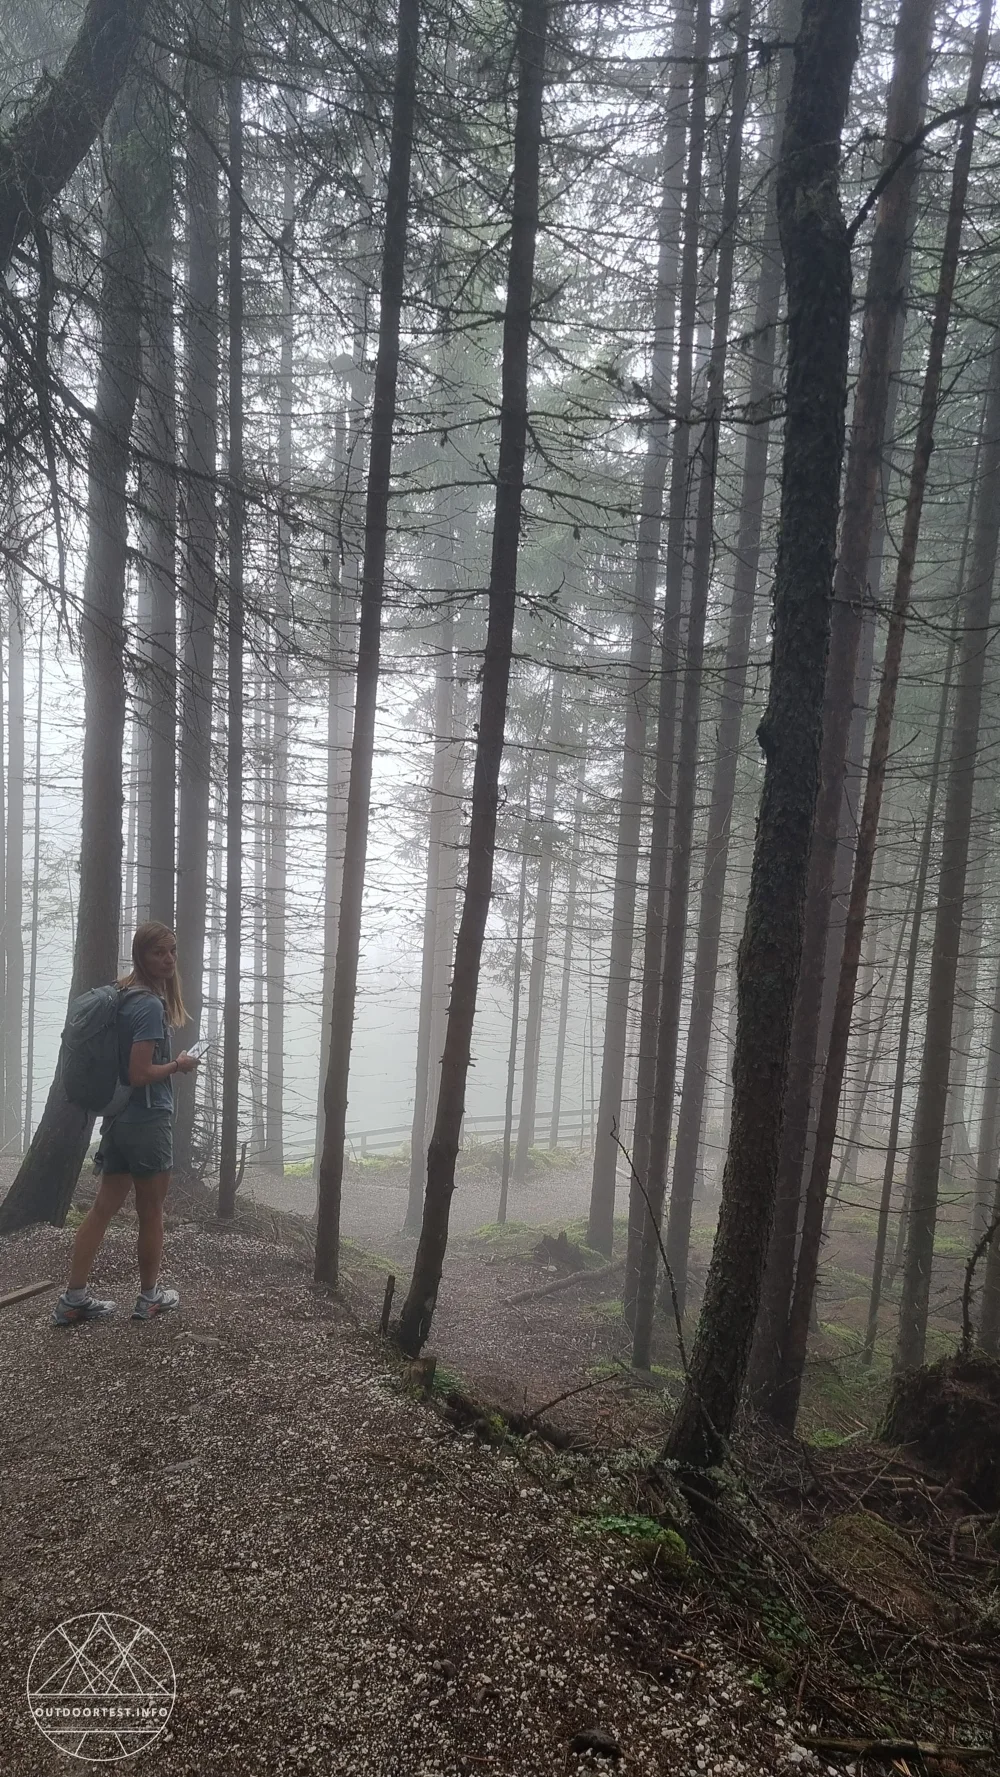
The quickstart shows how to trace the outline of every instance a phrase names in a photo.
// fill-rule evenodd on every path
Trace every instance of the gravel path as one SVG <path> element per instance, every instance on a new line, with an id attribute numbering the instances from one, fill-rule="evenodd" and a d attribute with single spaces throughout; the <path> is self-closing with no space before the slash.
<path id="1" fill-rule="evenodd" d="M 134 1232 L 127 1222 L 112 1231 L 95 1284 L 119 1299 L 122 1317 L 105 1325 L 53 1332 L 46 1296 L 0 1312 L 0 1363 L 6 1377 L 2 1477 L 6 1557 L 0 1585 L 0 1765 L 7 1777 L 79 1770 L 29 1720 L 24 1684 L 34 1649 L 48 1632 L 77 1613 L 112 1611 L 140 1620 L 161 1637 L 176 1667 L 177 1701 L 164 1732 L 143 1754 L 144 1768 L 172 1777 L 246 1773 L 349 1773 L 351 1777 L 449 1777 L 480 1772 L 525 1777 L 610 1765 L 568 1752 L 571 1736 L 597 1725 L 621 1742 L 620 1771 L 722 1777 L 819 1768 L 764 1705 L 715 1637 L 701 1605 L 637 1568 L 625 1540 L 579 1528 L 622 1489 L 597 1460 L 518 1455 L 456 1434 L 403 1389 L 397 1369 L 345 1310 L 312 1294 L 294 1252 L 244 1234 L 184 1225 L 169 1232 L 165 1280 L 182 1290 L 181 1313 L 151 1326 L 130 1325 Z M 69 1237 L 46 1227 L 0 1244 L 0 1290 L 62 1272 Z"/>

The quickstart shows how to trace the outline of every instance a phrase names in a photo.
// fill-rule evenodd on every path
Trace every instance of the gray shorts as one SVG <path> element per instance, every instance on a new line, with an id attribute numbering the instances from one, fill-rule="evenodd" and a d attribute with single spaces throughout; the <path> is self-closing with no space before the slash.
<path id="1" fill-rule="evenodd" d="M 134 1178 L 146 1178 L 171 1170 L 173 1157 L 172 1150 L 173 1122 L 172 1112 L 161 1116 L 131 1121 L 113 1120 L 103 1132 L 94 1162 L 95 1170 L 105 1174 L 129 1174 Z"/>

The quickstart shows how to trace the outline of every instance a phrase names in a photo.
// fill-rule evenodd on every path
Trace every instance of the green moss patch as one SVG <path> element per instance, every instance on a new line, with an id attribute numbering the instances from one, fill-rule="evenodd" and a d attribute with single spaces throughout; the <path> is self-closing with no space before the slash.
<path id="1" fill-rule="evenodd" d="M 610 1534 L 628 1539 L 638 1555 L 661 1574 L 677 1579 L 687 1577 L 691 1564 L 684 1540 L 677 1531 L 662 1525 L 653 1519 L 642 1515 L 609 1513 L 581 1521 L 577 1527 L 579 1534 L 590 1535 Z"/>

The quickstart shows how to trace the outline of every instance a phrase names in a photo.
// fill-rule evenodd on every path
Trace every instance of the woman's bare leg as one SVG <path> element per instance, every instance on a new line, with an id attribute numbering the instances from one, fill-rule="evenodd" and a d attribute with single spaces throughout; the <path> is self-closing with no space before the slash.
<path id="1" fill-rule="evenodd" d="M 144 1292 L 154 1290 L 159 1273 L 163 1243 L 163 1207 L 171 1176 L 169 1171 L 134 1180 L 137 1213 L 139 1218 L 138 1259 L 141 1287 Z"/>
<path id="2" fill-rule="evenodd" d="M 103 1174 L 94 1203 L 77 1230 L 73 1248 L 68 1288 L 81 1289 L 86 1286 L 94 1260 L 102 1244 L 111 1221 L 124 1205 L 132 1185 L 132 1178 L 127 1174 Z"/>

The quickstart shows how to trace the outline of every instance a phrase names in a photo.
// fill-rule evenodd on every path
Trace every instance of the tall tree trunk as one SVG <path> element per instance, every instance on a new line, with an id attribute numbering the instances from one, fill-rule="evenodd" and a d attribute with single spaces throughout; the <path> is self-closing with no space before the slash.
<path id="1" fill-rule="evenodd" d="M 851 1140 L 843 1143 L 838 1183 L 842 1181 L 850 1147 L 858 1140 L 862 1124 L 870 1117 L 874 1071 L 869 1062 L 876 1039 L 874 1022 L 880 939 L 884 922 L 882 915 L 886 897 L 885 853 L 876 854 L 871 891 L 871 913 L 866 922 L 856 993 L 857 1006 L 863 1009 L 855 1022 L 855 1042 L 850 1097 Z M 887 1019 L 884 993 L 879 1030 Z M 829 1209 L 824 1224 L 824 1237 L 829 1227 Z M 846 1120 L 848 1112 L 846 1101 L 843 1114 Z M 900 926 L 901 934 L 905 927 L 905 919 Z"/>
<path id="2" fill-rule="evenodd" d="M 987 1252 L 981 1312 L 977 1343 L 982 1351 L 995 1358 L 1000 1357 L 1000 1241 L 995 1231 Z M 1000 1215 L 1000 1178 L 994 1183 L 994 1192 L 987 1225 L 991 1222 L 995 1223 Z"/>
<path id="3" fill-rule="evenodd" d="M 81 624 L 84 708 L 82 839 L 71 998 L 96 985 L 110 981 L 117 974 L 122 860 L 122 763 L 125 711 L 123 670 L 129 444 L 139 384 L 142 268 L 141 221 L 143 179 L 137 138 L 134 88 L 125 91 L 112 128 L 103 240 L 98 375 L 88 454 L 88 545 L 84 579 Z M 0 1234 L 43 1220 L 62 1226 L 68 1211 L 94 1122 L 92 1116 L 67 1102 L 57 1073 L 36 1132 L 0 1210 Z"/>
<path id="4" fill-rule="evenodd" d="M 33 1110 L 40 901 L 41 827 L 41 762 L 44 701 L 44 611 L 39 612 L 38 633 L 33 780 L 32 872 L 26 1037 L 24 1118 L 23 1129 L 25 1142 L 30 1140 L 33 1130 Z"/>
<path id="5" fill-rule="evenodd" d="M 187 346 L 184 381 L 184 473 L 182 487 L 185 521 L 181 581 L 180 725 L 176 908 L 176 933 L 189 1019 L 178 1039 L 187 1048 L 202 1034 L 207 910 L 218 535 L 217 472 L 220 366 L 219 274 L 220 254 L 219 168 L 216 147 L 220 91 L 216 75 L 193 61 L 188 62 L 186 181 L 188 231 Z M 193 1090 L 179 1094 L 174 1147 L 175 1169 L 190 1171 L 196 1096 Z M 212 58 L 215 32 L 198 46 L 207 63 Z"/>
<path id="6" fill-rule="evenodd" d="M 218 1207 L 220 1219 L 231 1219 L 235 1214 L 239 1110 L 242 943 L 244 768 L 244 447 L 243 136 L 243 0 L 229 0 L 227 100 L 229 161 L 228 266 L 228 425 L 227 522 L 228 569 L 227 650 L 225 950 L 223 1001 L 223 1054 Z"/>
<path id="7" fill-rule="evenodd" d="M 924 1356 L 938 1198 L 938 1180 L 946 1111 L 956 978 L 961 945 L 969 841 L 986 655 L 982 637 L 989 623 L 1000 526 L 1000 346 L 994 343 L 969 575 L 964 594 L 954 720 L 941 840 L 941 866 L 928 987 L 927 1016 L 913 1135 L 913 1174 L 896 1359 L 899 1369 L 919 1368 Z"/>
<path id="8" fill-rule="evenodd" d="M 120 951 L 122 959 L 128 957 L 132 932 L 138 925 L 149 920 L 150 856 L 150 709 L 151 677 L 148 646 L 151 618 L 149 577 L 140 565 L 136 612 L 136 629 L 141 661 L 138 669 L 131 728 L 128 804 L 126 814 Z M 149 453 L 149 391 L 140 387 L 134 431 L 137 449 L 140 510 L 144 500 L 142 477 Z"/>
<path id="9" fill-rule="evenodd" d="M 647 1208 L 637 1180 L 647 1179 L 656 1061 L 656 1042 L 662 971 L 664 919 L 672 800 L 679 637 L 684 586 L 690 493 L 692 398 L 697 310 L 700 232 L 711 7 L 703 0 L 695 0 L 693 14 L 678 10 L 675 20 L 676 63 L 670 124 L 678 139 L 667 143 L 661 228 L 661 270 L 657 300 L 667 306 L 677 279 L 677 257 L 681 247 L 680 282 L 674 313 L 668 308 L 663 318 L 667 332 L 654 334 L 654 345 L 668 356 L 659 366 L 660 407 L 668 407 L 673 330 L 677 337 L 674 429 L 669 446 L 670 484 L 657 708 L 656 744 L 640 1006 L 624 1299 L 625 1322 L 633 1326 Z M 658 471 L 656 516 L 650 528 L 651 565 L 643 564 L 655 583 L 660 545 L 660 518 L 668 442 L 664 429 L 653 460 L 654 438 L 650 439 L 647 472 Z M 679 161 L 684 149 L 683 102 L 687 90 L 686 63 L 693 50 L 686 177 L 682 191 Z"/>
<path id="10" fill-rule="evenodd" d="M 296 196 L 295 179 L 294 103 L 292 99 L 284 164 L 281 244 L 282 292 L 279 377 L 277 570 L 275 588 L 270 820 L 265 880 L 267 1045 L 264 1109 L 264 1165 L 282 1177 L 284 1170 L 284 1095 L 286 932 L 289 772 L 291 574 L 295 329 L 294 261 Z M 289 56 L 294 54 L 294 34 Z"/>
<path id="11" fill-rule="evenodd" d="M 141 774 L 143 763 L 143 747 L 139 711 L 135 710 L 130 721 L 127 774 L 123 765 L 125 806 L 121 909 L 119 924 L 119 957 L 122 962 L 129 957 L 132 931 L 147 916 L 148 872 L 144 883 L 142 863 L 141 802 L 144 798 Z"/>
<path id="12" fill-rule="evenodd" d="M 265 872 L 271 811 L 269 755 L 269 722 L 266 653 L 254 675 L 247 715 L 252 711 L 251 755 L 248 767 L 249 808 L 245 809 L 251 845 L 251 894 L 249 923 L 252 942 L 252 969 L 249 1017 L 250 1032 L 249 1081 L 251 1100 L 250 1129 L 250 1151 L 255 1160 L 262 1159 L 264 1146 L 264 1069 L 267 960 L 265 946 Z"/>
<path id="13" fill-rule="evenodd" d="M 527 890 L 528 862 L 531 825 L 531 782 L 529 776 L 521 838 L 521 853 L 512 985 L 510 1030 L 508 1050 L 499 1200 L 496 1220 L 501 1224 L 506 1223 L 508 1194 L 510 1175 L 514 1093 L 520 1017 L 520 1005 Z"/>
<path id="14" fill-rule="evenodd" d="M 337 531 L 331 539 L 332 574 L 327 683 L 327 759 L 325 825 L 324 912 L 320 1043 L 314 1169 L 317 1186 L 322 1153 L 325 1085 L 329 1066 L 330 1039 L 339 916 L 341 899 L 353 712 L 355 616 L 359 586 L 359 555 L 361 547 L 353 520 L 358 492 L 357 473 L 366 404 L 366 380 L 361 370 L 365 352 L 364 301 L 359 297 L 357 304 L 349 404 L 337 427 L 334 456 L 335 463 L 333 508 L 337 515 Z"/>
<path id="15" fill-rule="evenodd" d="M 558 1019 L 554 1059 L 553 1094 L 548 1146 L 554 1150 L 559 1143 L 573 951 L 585 788 L 586 784 L 589 708 L 585 710 L 583 726 L 579 743 L 580 751 L 574 807 L 573 828 L 567 885 L 564 937 Z"/>
<path id="16" fill-rule="evenodd" d="M 380 315 L 367 494 L 355 706 L 337 950 L 332 1002 L 329 1060 L 324 1099 L 324 1133 L 319 1173 L 315 1281 L 336 1288 L 339 1268 L 339 1232 L 350 1061 L 356 995 L 369 820 L 393 440 L 408 218 L 418 49 L 419 0 L 399 0 L 396 65 L 380 292 Z"/>
<path id="17" fill-rule="evenodd" d="M 736 782 L 767 479 L 770 409 L 774 385 L 776 332 L 782 287 L 782 272 L 775 197 L 775 173 L 769 181 L 762 259 L 753 329 L 754 351 L 747 405 L 750 422 L 745 444 L 734 577 L 721 690 L 721 704 L 708 817 L 706 858 L 699 913 L 690 1018 L 678 1120 L 670 1207 L 693 1202 L 718 975 L 719 955 Z M 787 51 L 780 61 L 775 97 L 774 135 L 770 155 L 775 165 L 792 70 L 791 56 Z M 794 40 L 800 9 L 799 0 L 785 0 L 779 31 L 784 41 Z"/>
<path id="18" fill-rule="evenodd" d="M 941 691 L 927 807 L 918 864 L 918 910 L 911 937 L 890 1115 L 881 1209 L 888 1215 L 902 1113 L 902 1102 L 907 1079 L 910 1019 L 920 956 L 921 925 L 934 835 L 942 758 L 947 729 L 958 636 L 957 628 L 951 627 Z M 984 398 L 979 428 L 956 583 L 959 603 L 965 580 L 979 479 L 988 403 Z M 891 1284 L 903 1264 L 910 1193 L 913 1150 L 911 1142 L 889 1276 Z M 868 1335 L 873 1351 L 882 1281 L 881 1258 L 877 1243 L 870 1306 Z"/>
<path id="19" fill-rule="evenodd" d="M 962 1172 L 966 1183 L 975 1175 L 970 1136 L 973 1093 L 969 1079 L 969 1065 L 975 1038 L 977 992 L 984 928 L 983 888 L 991 844 L 995 786 L 992 778 L 981 773 L 977 775 L 972 819 L 962 941 L 956 984 L 955 1011 L 941 1169 L 954 1185 L 956 1172 Z M 983 692 L 988 700 L 992 691 L 988 680 Z"/>
<path id="20" fill-rule="evenodd" d="M 0 1008 L 4 1019 L 3 1032 L 0 1036 L 0 1152 L 3 1148 L 6 1101 L 4 1086 L 4 1075 L 6 1056 L 6 1045 L 4 1040 L 8 1019 L 6 1007 L 6 913 L 5 900 L 7 884 L 6 852 L 7 838 L 6 793 L 6 751 L 4 743 L 5 721 L 3 690 L 3 650 L 2 633 L 0 633 Z"/>
<path id="21" fill-rule="evenodd" d="M 609 1256 L 612 1250 L 618 1155 L 613 1129 L 620 1124 L 626 1036 L 633 961 L 634 916 L 643 804 L 650 673 L 665 480 L 671 457 L 670 415 L 675 312 L 683 210 L 689 69 L 695 0 L 677 0 L 662 168 L 662 193 L 658 221 L 658 260 L 649 374 L 649 409 L 632 598 L 632 623 L 626 683 L 624 736 L 599 1105 L 594 1151 L 588 1243 Z M 681 418 L 675 450 L 687 447 L 686 408 L 680 388 L 676 405 Z M 647 925 L 646 950 L 655 947 L 659 963 L 658 937 Z M 690 341 L 679 357 L 690 378 Z M 643 1103 L 644 1079 L 638 1087 L 638 1106 Z M 650 895 L 655 915 L 658 897 Z M 704 79 L 700 79 L 702 114 Z"/>
<path id="22" fill-rule="evenodd" d="M 872 739 L 829 1050 L 824 1078 L 813 1160 L 806 1193 L 799 1258 L 772 1415 L 788 1430 L 795 1425 L 804 1373 L 810 1318 L 816 1288 L 825 1202 L 837 1127 L 879 820 L 928 473 L 933 446 L 975 130 L 975 124 L 989 39 L 989 21 L 993 0 L 984 0 L 985 17 L 981 14 L 954 176 L 927 364 L 925 372 L 897 570 Z"/>
<path id="23" fill-rule="evenodd" d="M 8 757 L 3 938 L 4 942 L 4 968 L 3 1089 L 4 1093 L 3 1148 L 6 1153 L 20 1156 L 23 1150 L 22 1127 L 23 1070 L 22 1066 L 24 975 L 23 916 L 24 827 L 24 635 L 18 588 L 9 605 L 8 646 Z"/>
<path id="24" fill-rule="evenodd" d="M 992 1201 L 1000 1168 L 1000 1139 L 997 1134 L 1000 1123 L 1000 959 L 998 961 L 990 1002 L 992 1009 L 989 1031 L 976 1164 L 976 1181 L 971 1232 L 974 1245 L 989 1226 Z"/>
<path id="25" fill-rule="evenodd" d="M 739 1004 L 731 1130 L 719 1222 L 698 1330 L 681 1403 L 665 1447 L 665 1456 L 698 1468 L 719 1458 L 731 1430 L 741 1392 L 757 1308 L 774 1203 L 781 1118 L 801 946 L 811 833 L 819 782 L 822 702 L 832 603 L 845 412 L 851 300 L 850 244 L 838 193 L 840 145 L 858 46 L 860 0 L 804 0 L 778 178 L 777 201 L 788 294 L 788 347 L 780 528 L 775 580 L 773 661 L 768 705 L 760 730 L 765 769 L 747 914 L 738 965 Z"/>
<path id="26" fill-rule="evenodd" d="M 143 506 L 143 566 L 149 627 L 143 639 L 148 679 L 146 691 L 149 819 L 147 916 L 173 926 L 175 905 L 176 741 L 177 686 L 176 591 L 176 426 L 173 291 L 173 191 L 170 134 L 164 92 L 154 90 L 147 102 L 149 138 L 153 150 L 147 163 L 149 225 L 146 258 L 146 333 L 144 357 L 144 442 L 149 455 L 140 472 L 140 499 Z M 156 71 L 165 82 L 169 72 L 169 53 L 159 52 Z"/>
<path id="27" fill-rule="evenodd" d="M 514 134 L 513 197 L 502 355 L 500 436 L 489 586 L 489 614 L 475 760 L 467 875 L 459 930 L 435 1124 L 430 1144 L 423 1223 L 408 1294 L 400 1317 L 398 1335 L 402 1350 L 415 1355 L 428 1338 L 441 1277 L 462 1121 L 484 935 L 491 900 L 500 768 L 503 750 L 514 621 L 528 419 L 528 364 L 539 202 L 539 178 L 548 0 L 522 0 L 517 35 L 518 90 Z"/>
<path id="28" fill-rule="evenodd" d="M 446 605 L 440 621 L 441 632 L 435 679 L 433 722 L 434 753 L 431 772 L 428 820 L 428 842 L 414 1094 L 407 1211 L 404 1223 L 405 1232 L 416 1234 L 419 1230 L 425 1168 L 432 1081 L 436 1072 L 433 1045 L 435 966 L 438 950 L 438 916 L 441 900 L 442 874 L 447 867 L 444 852 L 445 831 L 448 820 L 447 785 L 455 687 L 452 637 L 453 616 L 450 604 Z M 449 546 L 452 540 L 450 513 L 445 524 Z"/>
<path id="29" fill-rule="evenodd" d="M 748 85 L 749 4 L 742 4 L 736 20 L 732 111 L 727 143 L 723 203 L 712 339 L 707 372 L 705 421 L 699 448 L 700 467 L 687 637 L 679 664 L 683 675 L 670 876 L 656 1046 L 656 1064 L 647 1174 L 648 1214 L 644 1223 L 634 1321 L 633 1364 L 649 1368 L 656 1275 L 660 1256 L 660 1229 L 671 1128 L 685 961 L 688 898 L 693 847 L 705 632 L 712 562 L 716 474 L 732 296 L 735 224 L 738 209 L 743 127 Z M 691 1198 L 672 1200 L 666 1253 L 675 1279 L 679 1310 L 683 1313 Z"/>
<path id="30" fill-rule="evenodd" d="M 883 1039 L 916 894 L 916 882 L 910 884 L 887 983 L 885 987 L 877 1026 L 871 1034 L 866 1048 L 863 1073 L 860 1068 L 853 1122 L 842 1143 L 842 1155 L 834 1188 L 827 1203 L 823 1225 L 823 1240 L 828 1238 L 833 1218 L 853 1155 L 855 1161 L 861 1142 L 862 1129 L 871 1100 L 874 1080 L 882 1052 Z"/>
<path id="31" fill-rule="evenodd" d="M 345 778 L 343 763 L 349 744 L 350 709 L 345 709 L 346 693 L 343 653 L 345 644 L 341 561 L 334 541 L 330 554 L 329 613 L 327 632 L 326 715 L 326 758 L 324 815 L 323 941 L 319 1084 L 319 1101 L 316 1126 L 317 1139 L 322 1127 L 322 1095 L 328 1058 L 329 1026 L 341 877 Z M 314 1164 L 318 1172 L 318 1139 Z"/>
<path id="32" fill-rule="evenodd" d="M 814 1079 L 847 759 L 888 400 L 891 345 L 900 307 L 918 162 L 913 153 L 905 158 L 879 201 L 866 287 L 860 364 L 854 402 L 825 692 L 821 784 L 816 811 L 790 1071 L 781 1134 L 781 1154 L 773 1230 L 760 1320 L 751 1368 L 751 1388 L 758 1404 L 766 1410 L 776 1388 L 792 1293 L 805 1152 Z M 889 95 L 883 163 L 887 168 L 916 132 L 924 112 L 927 69 L 936 0 L 902 0 L 895 31 L 893 76 Z"/>
<path id="33" fill-rule="evenodd" d="M 460 673 L 462 623 L 460 617 L 455 629 L 456 639 L 449 709 L 450 725 L 443 796 L 444 811 L 434 924 L 435 940 L 431 996 L 430 1067 L 426 1120 L 423 1145 L 425 1159 L 436 1110 L 450 994 L 455 945 L 459 882 L 459 861 L 464 849 L 462 807 L 464 773 L 463 736 L 466 724 L 466 694 Z M 460 531 L 456 540 L 458 558 L 471 546 Z M 419 1193 L 415 1230 L 419 1228 L 422 1188 Z M 452 573 L 456 572 L 457 562 L 453 560 Z"/>
<path id="34" fill-rule="evenodd" d="M 369 281 L 377 271 L 376 246 L 367 219 L 357 230 L 352 281 L 352 354 L 346 377 L 347 406 L 335 425 L 331 552 L 334 564 L 331 597 L 327 722 L 326 841 L 320 1047 L 314 1165 L 317 1192 L 322 1152 L 339 916 L 343 884 L 344 846 L 353 724 L 357 610 L 364 545 L 363 484 L 363 438 L 371 378 L 364 368 L 369 356 Z M 373 211 L 374 155 L 367 134 L 362 143 L 362 188 L 367 212 Z"/>
<path id="35" fill-rule="evenodd" d="M 527 1175 L 528 1155 L 535 1142 L 535 1132 L 543 1005 L 551 916 L 555 807 L 562 732 L 563 683 L 561 673 L 556 668 L 552 695 L 549 750 L 540 835 L 540 856 L 530 963 L 522 1074 L 522 1087 L 513 1173 L 514 1183 L 523 1183 Z"/>

